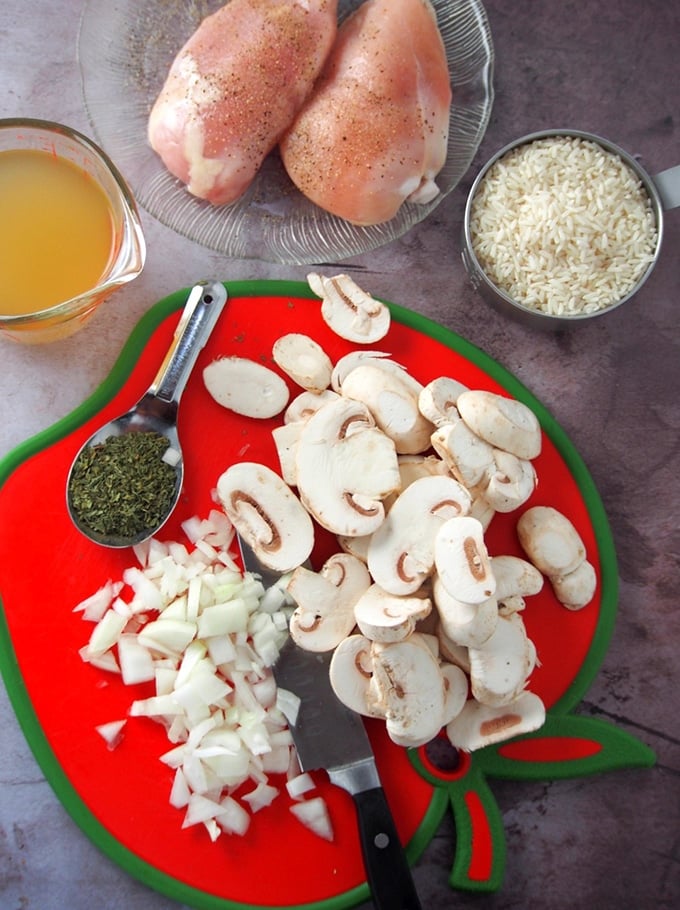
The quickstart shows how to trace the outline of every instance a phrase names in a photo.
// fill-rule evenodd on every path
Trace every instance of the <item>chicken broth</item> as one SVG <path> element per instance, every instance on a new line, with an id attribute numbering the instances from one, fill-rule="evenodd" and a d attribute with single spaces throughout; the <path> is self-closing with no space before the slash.
<path id="1" fill-rule="evenodd" d="M 41 149 L 0 151 L 0 196 L 2 208 L 0 223 L 0 313 L 11 316 L 29 314 L 71 299 L 96 287 L 105 272 L 114 251 L 115 233 L 113 213 L 105 193 L 91 176 L 71 161 Z"/>

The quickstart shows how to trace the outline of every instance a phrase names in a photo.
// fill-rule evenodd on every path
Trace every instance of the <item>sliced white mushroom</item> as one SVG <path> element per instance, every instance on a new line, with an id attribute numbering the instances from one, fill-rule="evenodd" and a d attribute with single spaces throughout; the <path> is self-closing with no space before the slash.
<path id="1" fill-rule="evenodd" d="M 473 604 L 458 600 L 447 591 L 440 578 L 436 575 L 433 581 L 433 599 L 440 621 L 440 635 L 444 634 L 450 642 L 466 648 L 482 646 L 493 633 L 499 617 L 498 604 L 494 596 Z"/>
<path id="2" fill-rule="evenodd" d="M 488 483 L 484 492 L 484 498 L 495 511 L 502 513 L 508 513 L 518 508 L 526 502 L 534 492 L 537 482 L 536 472 L 531 462 L 496 448 L 494 452 L 494 468 L 490 473 Z"/>
<path id="3" fill-rule="evenodd" d="M 292 380 L 308 391 L 320 392 L 328 388 L 330 384 L 333 365 L 330 358 L 319 344 L 309 336 L 301 333 L 288 333 L 278 338 L 273 345 L 272 354 L 275 362 Z"/>
<path id="4" fill-rule="evenodd" d="M 354 609 L 357 602 L 372 583 L 368 571 L 362 562 L 345 553 L 337 553 L 329 558 L 318 573 L 299 565 L 292 574 L 287 589 L 296 604 L 289 626 L 291 636 L 299 646 L 309 651 L 324 652 L 335 648 L 353 631 L 355 624 Z"/>
<path id="5" fill-rule="evenodd" d="M 487 548 L 484 539 L 483 528 L 478 520 L 467 516 L 449 518 L 438 530 L 435 539 L 434 553 L 436 570 L 441 583 L 452 596 L 460 601 L 470 604 L 479 603 L 494 595 L 496 585 Z"/>
<path id="6" fill-rule="evenodd" d="M 336 362 L 333 368 L 331 378 L 331 389 L 340 395 L 342 388 L 342 384 L 347 374 L 363 363 L 369 362 L 380 365 L 385 364 L 385 369 L 398 369 L 404 372 L 405 367 L 393 361 L 388 353 L 379 351 L 359 349 L 361 350 L 354 350 L 343 356 Z"/>
<path id="7" fill-rule="evenodd" d="M 565 576 L 574 571 L 586 558 L 585 545 L 573 524 L 566 516 L 553 507 L 547 506 L 535 506 L 525 511 L 519 519 L 517 525 L 517 532 L 520 544 L 532 563 L 547 576 Z"/>
<path id="8" fill-rule="evenodd" d="M 250 359 L 236 356 L 217 358 L 203 369 L 203 381 L 208 392 L 218 404 L 240 415 L 257 418 L 270 418 L 282 412 L 288 403 L 290 395 L 288 387 L 283 378 L 266 366 Z"/>
<path id="9" fill-rule="evenodd" d="M 404 491 L 411 483 L 423 477 L 440 476 L 451 477 L 447 467 L 443 461 L 436 455 L 425 455 L 418 453 L 398 455 L 398 463 L 400 478 L 400 490 L 393 494 L 385 500 L 386 511 L 389 511 L 400 492 Z"/>
<path id="10" fill-rule="evenodd" d="M 356 557 L 367 564 L 368 554 L 368 549 L 372 535 L 368 534 L 367 535 L 357 536 L 337 535 L 337 541 L 342 550 Z M 386 497 L 385 504 L 388 501 Z"/>
<path id="11" fill-rule="evenodd" d="M 594 597 L 597 585 L 597 577 L 593 565 L 585 559 L 575 570 L 564 576 L 551 576 L 550 581 L 558 601 L 569 610 L 579 610 L 589 604 Z"/>
<path id="12" fill-rule="evenodd" d="M 436 632 L 439 644 L 439 650 L 441 659 L 458 667 L 466 674 L 466 680 L 469 675 L 470 663 L 469 661 L 468 648 L 453 641 L 444 631 L 443 626 L 439 623 Z M 431 615 L 435 615 L 437 611 L 433 611 Z"/>
<path id="13" fill-rule="evenodd" d="M 388 734 L 393 741 L 399 745 L 414 747 L 425 744 L 435 737 L 443 725 L 446 700 L 446 685 L 437 659 L 427 644 L 415 633 L 403 641 L 391 643 L 374 642 L 371 649 L 373 673 L 369 686 L 372 701 L 384 715 Z"/>
<path id="14" fill-rule="evenodd" d="M 420 412 L 418 405 L 418 396 L 421 386 L 404 372 L 385 369 L 375 363 L 364 363 L 347 374 L 342 385 L 343 396 L 363 402 L 370 410 L 378 426 L 394 441 L 397 452 L 406 454 L 421 453 L 429 448 L 433 426 Z"/>
<path id="15" fill-rule="evenodd" d="M 454 422 L 440 426 L 431 434 L 431 444 L 435 451 L 443 460 L 453 475 L 457 479 L 469 489 L 476 487 L 482 481 L 486 481 L 489 472 L 493 469 L 495 464 L 493 447 L 472 432 L 462 419 L 458 418 Z"/>
<path id="16" fill-rule="evenodd" d="M 451 377 L 438 377 L 425 385 L 419 396 L 419 406 L 421 413 L 437 427 L 450 423 L 459 418 L 459 413 L 456 407 L 458 396 L 469 388 Z"/>
<path id="17" fill-rule="evenodd" d="M 328 401 L 337 397 L 337 393 L 330 389 L 324 389 L 320 392 L 304 391 L 291 400 L 283 415 L 283 419 L 284 423 L 295 423 L 306 420 L 324 404 Z"/>
<path id="18" fill-rule="evenodd" d="M 414 481 L 422 477 L 433 476 L 449 476 L 449 469 L 442 459 L 435 455 L 426 455 L 416 453 L 408 455 L 402 454 L 398 456 L 398 461 L 402 491 Z"/>
<path id="19" fill-rule="evenodd" d="M 539 456 L 541 449 L 541 431 L 539 422 L 533 411 L 521 401 L 491 392 L 479 390 L 468 390 L 458 396 L 456 406 L 462 418 L 474 433 L 495 447 L 514 454 L 517 458 L 530 460 Z"/>
<path id="20" fill-rule="evenodd" d="M 266 466 L 250 462 L 242 462 L 231 465 L 217 481 L 216 495 L 224 510 L 237 530 L 253 549 L 264 566 L 282 574 L 295 568 L 309 558 L 314 542 L 314 532 L 311 518 L 299 500 L 280 476 Z"/>
<path id="21" fill-rule="evenodd" d="M 449 740 L 454 747 L 464 751 L 471 752 L 492 744 L 502 742 L 521 734 L 537 730 L 544 724 L 546 715 L 545 707 L 539 696 L 526 690 L 515 702 L 505 706 L 493 707 L 481 704 L 473 699 L 469 699 L 457 717 L 447 725 L 446 730 Z"/>
<path id="22" fill-rule="evenodd" d="M 472 500 L 470 509 L 468 514 L 478 520 L 486 532 L 496 514 L 496 510 L 491 506 L 485 498 L 473 489 L 471 491 Z"/>
<path id="23" fill-rule="evenodd" d="M 365 716 L 382 717 L 381 709 L 370 701 L 369 688 L 373 672 L 373 660 L 371 652 L 371 641 L 359 634 L 352 634 L 345 638 L 334 651 L 330 661 L 329 672 L 331 685 L 338 699 L 350 709 Z"/>
<path id="24" fill-rule="evenodd" d="M 271 431 L 283 479 L 289 486 L 297 486 L 297 476 L 295 458 L 297 445 L 304 421 L 280 424 Z"/>
<path id="25" fill-rule="evenodd" d="M 405 595 L 415 592 L 432 571 L 434 563 L 434 541 L 439 528 L 448 519 L 466 514 L 470 505 L 470 496 L 466 489 L 451 476 L 423 476 L 412 482 L 397 496 L 384 521 L 371 537 L 368 548 L 368 567 L 374 580 L 391 594 Z"/>
<path id="26" fill-rule="evenodd" d="M 328 326 L 339 336 L 353 342 L 364 344 L 374 343 L 385 337 L 390 328 L 391 316 L 388 307 L 360 288 L 349 275 L 343 274 L 331 277 L 310 273 L 306 278 L 312 291 L 322 299 L 321 314 Z"/>
<path id="27" fill-rule="evenodd" d="M 492 635 L 478 648 L 469 648 L 471 690 L 475 698 L 481 703 L 495 707 L 507 704 L 515 700 L 524 690 L 535 662 L 535 650 L 530 642 L 523 622 L 519 614 L 515 613 L 507 617 L 500 615 Z"/>
<path id="28" fill-rule="evenodd" d="M 337 535 L 358 536 L 372 533 L 384 520 L 385 511 L 382 500 L 399 487 L 400 480 L 394 443 L 377 427 L 367 407 L 358 401 L 340 397 L 327 403 L 304 423 L 296 449 L 296 474 L 300 497 L 305 506 L 321 525 Z"/>
<path id="29" fill-rule="evenodd" d="M 458 666 L 451 663 L 440 663 L 440 669 L 444 679 L 445 693 L 444 713 L 442 727 L 451 722 L 462 710 L 467 700 L 469 687 L 467 674 Z"/>
<path id="30" fill-rule="evenodd" d="M 513 611 L 524 609 L 523 597 L 536 595 L 542 590 L 544 582 L 543 576 L 533 564 L 519 557 L 511 555 L 491 556 L 491 565 L 496 583 L 495 595 L 501 609 L 510 601 Z"/>
<path id="31" fill-rule="evenodd" d="M 375 583 L 365 589 L 354 605 L 354 618 L 359 629 L 364 636 L 372 641 L 385 642 L 402 641 L 414 632 L 417 621 L 428 615 L 431 610 L 431 599 L 414 596 L 396 596 L 389 593 Z"/>

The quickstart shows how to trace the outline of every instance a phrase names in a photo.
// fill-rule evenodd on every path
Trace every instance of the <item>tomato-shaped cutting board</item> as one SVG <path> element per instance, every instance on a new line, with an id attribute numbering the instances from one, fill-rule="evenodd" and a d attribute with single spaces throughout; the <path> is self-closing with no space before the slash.
<path id="1" fill-rule="evenodd" d="M 329 844 L 308 831 L 291 814 L 286 796 L 254 815 L 246 836 L 222 836 L 212 843 L 201 825 L 182 829 L 182 814 L 167 802 L 173 773 L 158 758 L 169 748 L 163 728 L 147 719 L 130 718 L 121 745 L 110 751 L 95 726 L 124 717 L 132 700 L 152 694 L 147 686 L 125 687 L 118 678 L 83 662 L 79 654 L 91 631 L 72 608 L 135 561 L 130 551 L 107 550 L 85 540 L 72 525 L 66 511 L 65 486 L 70 464 L 82 444 L 101 423 L 127 410 L 148 388 L 168 348 L 187 293 L 184 289 L 157 303 L 136 327 L 105 383 L 74 412 L 6 457 L 0 466 L 0 662 L 11 700 L 29 743 L 57 795 L 88 836 L 127 871 L 175 899 L 200 908 L 322 907 L 328 910 L 353 906 L 368 898 L 352 801 L 318 772 L 317 785 L 328 804 L 336 837 Z M 407 751 L 390 743 L 380 722 L 367 723 L 386 793 L 411 863 L 421 854 L 450 804 L 457 822 L 456 856 L 450 884 L 455 887 L 493 891 L 502 881 L 504 849 L 502 822 L 486 780 L 490 777 L 560 777 L 652 762 L 653 756 L 644 746 L 605 723 L 570 715 L 601 663 L 615 618 L 618 574 L 610 533 L 600 498 L 580 457 L 549 413 L 510 373 L 465 340 L 417 314 L 391 304 L 392 326 L 379 346 L 423 383 L 448 374 L 469 387 L 501 392 L 525 401 L 536 413 L 543 428 L 543 450 L 535 462 L 539 483 L 529 505 L 550 504 L 567 515 L 578 529 L 599 578 L 595 600 L 584 609 L 573 613 L 557 604 L 549 584 L 528 602 L 523 618 L 541 660 L 530 682 L 549 710 L 545 727 L 535 734 L 462 757 L 454 772 L 442 770 L 427 749 Z M 217 478 L 232 461 L 247 460 L 279 467 L 270 430 L 280 421 L 242 418 L 216 405 L 204 388 L 201 369 L 216 357 L 238 354 L 272 365 L 272 343 L 285 332 L 304 332 L 319 342 L 333 361 L 357 347 L 336 336 L 322 321 L 319 302 L 304 284 L 289 282 L 229 282 L 229 301 L 189 380 L 180 405 L 179 428 L 186 459 L 185 485 L 179 506 L 159 538 L 182 540 L 181 522 L 194 515 L 205 517 L 214 505 L 212 494 Z M 496 515 L 485 537 L 491 554 L 521 554 L 515 531 L 518 514 Z"/>

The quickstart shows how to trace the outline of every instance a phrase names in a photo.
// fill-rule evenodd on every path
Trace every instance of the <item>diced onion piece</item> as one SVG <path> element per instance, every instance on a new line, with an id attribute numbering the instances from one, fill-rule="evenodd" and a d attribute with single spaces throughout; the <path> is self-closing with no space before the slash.
<path id="1" fill-rule="evenodd" d="M 112 609 L 108 609 L 102 618 L 95 627 L 90 638 L 88 646 L 88 654 L 90 658 L 99 656 L 113 647 L 116 643 L 126 624 L 127 619 Z"/>
<path id="2" fill-rule="evenodd" d="M 231 796 L 227 796 L 220 803 L 222 810 L 215 818 L 216 822 L 225 832 L 235 834 L 242 836 L 246 833 L 250 824 L 251 818 L 248 812 Z"/>
<path id="3" fill-rule="evenodd" d="M 333 841 L 334 835 L 331 821 L 326 802 L 321 796 L 295 803 L 290 806 L 291 813 L 304 825 L 315 834 L 328 841 Z"/>
<path id="4" fill-rule="evenodd" d="M 287 791 L 291 798 L 298 800 L 311 790 L 315 788 L 315 783 L 310 774 L 305 772 L 293 777 L 287 781 L 286 786 Z"/>
<path id="5" fill-rule="evenodd" d="M 258 782 L 255 789 L 243 795 L 243 800 L 247 802 L 252 812 L 254 813 L 270 805 L 279 793 L 278 788 L 263 782 Z"/>
<path id="6" fill-rule="evenodd" d="M 123 737 L 122 731 L 126 723 L 126 719 L 108 722 L 95 727 L 95 729 L 104 740 L 109 750 L 115 749 L 120 743 Z"/>
<path id="7" fill-rule="evenodd" d="M 295 726 L 299 711 L 301 702 L 299 697 L 294 693 L 289 690 L 279 687 L 277 693 L 276 706 L 283 714 L 291 726 Z"/>

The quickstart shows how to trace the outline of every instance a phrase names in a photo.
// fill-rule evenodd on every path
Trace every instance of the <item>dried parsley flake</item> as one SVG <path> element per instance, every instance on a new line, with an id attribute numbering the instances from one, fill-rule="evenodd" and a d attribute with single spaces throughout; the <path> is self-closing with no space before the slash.
<path id="1" fill-rule="evenodd" d="M 87 447 L 81 453 L 73 466 L 69 487 L 71 508 L 81 524 L 94 532 L 109 537 L 132 539 L 144 532 L 155 529 L 164 519 L 173 501 L 176 482 L 176 470 L 162 458 L 170 443 L 166 437 L 156 432 L 139 431 L 109 437 L 102 443 Z"/>

